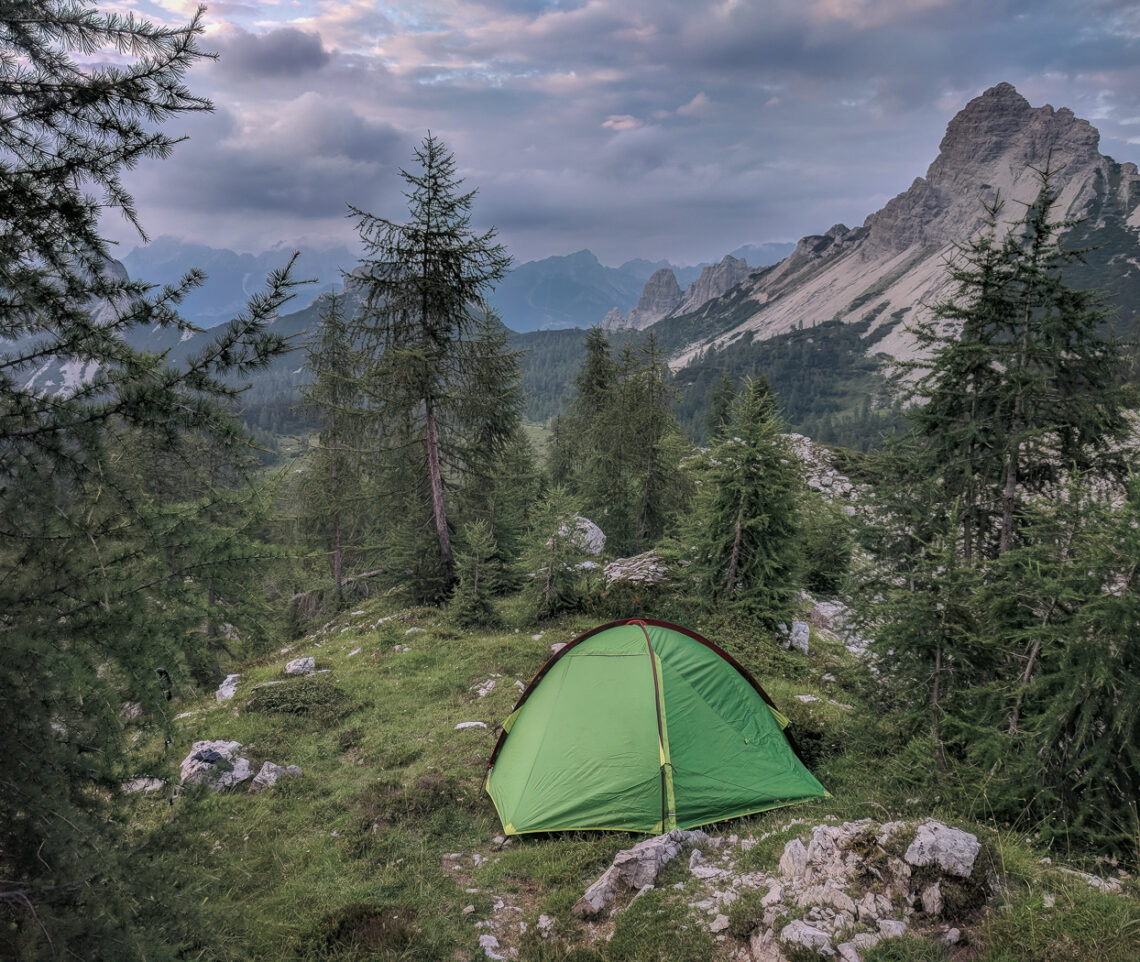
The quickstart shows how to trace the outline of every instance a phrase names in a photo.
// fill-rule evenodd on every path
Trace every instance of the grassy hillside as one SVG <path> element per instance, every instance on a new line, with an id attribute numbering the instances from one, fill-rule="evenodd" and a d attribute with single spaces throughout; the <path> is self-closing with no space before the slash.
<path id="1" fill-rule="evenodd" d="M 756 901 L 742 898 L 720 936 L 709 931 L 710 917 L 689 906 L 705 890 L 685 869 L 688 853 L 667 868 L 654 891 L 601 922 L 581 922 L 570 909 L 619 852 L 640 839 L 627 833 L 567 833 L 503 840 L 493 804 L 480 788 L 487 758 L 521 687 L 551 655 L 549 647 L 625 610 L 534 626 L 508 604 L 500 632 L 460 632 L 428 609 L 394 611 L 371 601 L 252 664 L 234 667 L 243 674 L 233 701 L 218 703 L 212 691 L 172 703 L 178 734 L 168 746 L 145 718 L 137 722 L 135 775 L 158 775 L 175 784 L 179 765 L 199 739 L 235 739 L 256 770 L 265 759 L 304 770 L 261 792 L 170 789 L 122 796 L 128 827 L 122 843 L 176 884 L 177 898 L 140 909 L 146 936 L 180 948 L 185 958 L 220 960 L 425 960 L 485 958 L 479 937 L 494 933 L 500 956 L 538 960 L 727 960 L 746 947 Z M 1140 943 L 1140 888 L 1126 880 L 1124 894 L 1105 894 L 1056 869 L 1060 853 L 1034 850 L 1032 825 L 1013 835 L 987 826 L 985 797 L 957 797 L 953 783 L 940 779 L 921 743 L 899 744 L 888 705 L 867 664 L 827 633 L 813 631 L 810 656 L 787 651 L 743 625 L 713 621 L 691 625 L 744 662 L 789 716 L 808 761 L 834 797 L 712 827 L 709 833 L 761 839 L 741 860 L 754 871 L 773 871 L 786 839 L 825 820 L 941 818 L 978 834 L 999 881 L 988 907 L 970 912 L 959 948 L 945 947 L 934 930 L 880 943 L 864 960 L 984 960 L 988 962 L 1126 961 Z M 287 680 L 282 668 L 290 658 L 314 656 L 318 674 Z M 455 728 L 473 720 L 487 727 Z"/>

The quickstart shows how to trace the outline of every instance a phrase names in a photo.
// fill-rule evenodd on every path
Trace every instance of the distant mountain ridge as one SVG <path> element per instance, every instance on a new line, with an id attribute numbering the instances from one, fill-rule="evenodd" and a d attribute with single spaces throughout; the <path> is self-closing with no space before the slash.
<path id="1" fill-rule="evenodd" d="M 502 282 L 493 299 L 520 352 L 538 417 L 548 417 L 569 392 L 584 339 L 566 328 L 585 328 L 606 320 L 618 342 L 644 337 L 628 321 L 642 319 L 668 357 L 686 396 L 691 424 L 700 420 L 696 403 L 725 371 L 739 377 L 761 372 L 819 422 L 848 420 L 854 407 L 869 425 L 884 396 L 882 358 L 912 358 L 914 347 L 906 325 L 951 291 L 946 262 L 984 221 L 984 203 L 1004 198 L 1006 220 L 1014 220 L 1039 187 L 1034 168 L 1051 165 L 1060 194 L 1055 216 L 1084 220 L 1064 238 L 1068 247 L 1092 250 L 1065 273 L 1073 286 L 1104 291 L 1116 312 L 1115 328 L 1130 335 L 1140 332 L 1140 174 L 1136 165 L 1100 155 L 1098 130 L 1065 108 L 1033 107 L 1009 84 L 999 84 L 970 101 L 949 123 L 938 154 L 925 174 L 854 229 L 838 223 L 823 233 L 802 238 L 778 263 L 763 265 L 760 257 L 777 249 L 738 248 L 715 265 L 679 269 L 662 262 L 630 261 L 618 268 L 604 267 L 590 251 L 523 263 Z M 287 412 L 307 374 L 303 353 L 295 353 L 256 375 L 248 398 L 252 407 Z M 75 360 L 54 359 L 31 373 L 30 390 L 59 390 L 92 373 Z M 297 334 L 298 347 L 317 325 L 320 303 L 304 306 L 316 291 L 309 290 L 274 325 L 282 334 Z M 168 332 L 135 332 L 150 350 L 169 350 L 172 363 L 202 348 L 209 333 L 181 339 Z M 242 280 L 257 287 L 263 277 Z M 284 263 L 279 251 L 270 267 Z"/>
<path id="2" fill-rule="evenodd" d="M 685 286 L 698 279 L 706 265 L 677 266 L 664 261 L 630 260 L 617 267 L 604 266 L 590 250 L 519 263 L 499 284 L 488 298 L 508 328 L 520 332 L 598 325 L 613 307 L 626 312 L 635 308 L 647 280 L 657 271 L 667 269 Z M 284 265 L 293 250 L 282 244 L 257 254 L 241 253 L 161 236 L 144 246 L 134 248 L 120 261 L 131 277 L 157 284 L 176 284 L 190 268 L 200 268 L 208 275 L 205 285 L 187 295 L 182 312 L 189 321 L 208 328 L 227 321 L 244 308 L 249 295 L 260 288 L 271 271 Z M 342 272 L 354 269 L 359 257 L 345 246 L 322 248 L 302 246 L 294 275 L 317 283 L 298 289 L 298 307 L 306 307 L 323 293 L 343 288 Z M 764 244 L 738 248 L 738 256 L 751 256 L 755 264 L 774 264 L 792 250 L 792 244 Z"/>
<path id="3" fill-rule="evenodd" d="M 156 284 L 176 284 L 189 269 L 198 268 L 206 272 L 207 280 L 201 287 L 189 293 L 182 305 L 181 313 L 190 321 L 202 327 L 212 327 L 230 320 L 245 307 L 250 295 L 263 288 L 268 274 L 286 264 L 294 249 L 283 244 L 257 254 L 243 253 L 183 241 L 164 235 L 153 239 L 149 244 L 133 248 L 121 261 L 131 277 Z M 295 278 L 316 280 L 314 284 L 297 288 L 298 306 L 306 306 L 323 293 L 341 288 L 341 269 L 351 270 L 358 258 L 347 247 L 319 248 L 301 246 L 294 272 Z"/>

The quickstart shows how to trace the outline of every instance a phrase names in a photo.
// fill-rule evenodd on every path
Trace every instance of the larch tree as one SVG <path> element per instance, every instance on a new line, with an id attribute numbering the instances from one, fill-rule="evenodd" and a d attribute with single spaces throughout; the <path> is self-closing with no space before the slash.
<path id="1" fill-rule="evenodd" d="M 225 535 L 207 538 L 199 521 L 215 504 L 209 492 L 174 508 L 156 496 L 146 472 L 122 462 L 129 443 L 161 456 L 151 464 L 190 464 L 206 441 L 218 455 L 239 455 L 247 447 L 231 411 L 238 379 L 287 347 L 268 326 L 290 293 L 287 270 L 273 275 L 267 292 L 178 369 L 161 354 L 133 348 L 128 334 L 157 326 L 192 331 L 174 310 L 183 293 L 203 278 L 193 271 L 179 287 L 157 291 L 111 267 L 99 217 L 117 213 L 140 225 L 122 173 L 141 160 L 166 158 L 177 141 L 160 127 L 173 116 L 211 108 L 182 84 L 185 71 L 200 58 L 201 10 L 184 27 L 161 27 L 73 0 L 17 0 L 0 5 L 0 637 L 0 724 L 7 733 L 0 751 L 0 956 L 27 958 L 167 958 L 179 951 L 174 936 L 146 945 L 146 917 L 158 904 L 145 863 L 132 862 L 110 801 L 127 774 L 121 705 L 138 700 L 154 722 L 168 717 L 166 697 L 186 684 L 186 663 L 202 645 L 202 589 L 211 568 L 242 564 L 244 551 Z M 37 383 L 35 374 L 51 361 L 68 362 L 87 376 L 55 391 Z"/>
<path id="2" fill-rule="evenodd" d="M 494 229 L 479 233 L 470 226 L 475 191 L 463 191 L 453 154 L 430 133 L 415 151 L 417 170 L 399 172 L 407 185 L 409 219 L 401 224 L 352 207 L 366 253 L 357 270 L 366 302 L 359 316 L 360 341 L 371 357 L 365 368 L 363 385 L 382 459 L 394 469 L 389 478 L 408 521 L 407 533 L 420 566 L 412 586 L 421 600 L 439 600 L 455 582 L 450 491 L 481 461 L 499 454 L 517 429 L 520 406 L 516 358 L 504 350 L 499 321 L 483 301 L 491 286 L 505 275 L 511 262 Z M 421 536 L 430 530 L 430 548 Z"/>
<path id="3" fill-rule="evenodd" d="M 319 328 L 306 349 L 312 380 L 302 388 L 302 407 L 321 424 L 315 446 L 310 450 L 301 480 L 300 521 L 327 553 L 336 598 L 342 601 L 345 575 L 345 559 L 353 544 L 359 513 L 362 509 L 363 491 L 360 454 L 362 441 L 361 387 L 358 373 L 360 358 L 354 343 L 352 328 L 345 312 L 343 296 L 333 295 L 321 311 Z"/>

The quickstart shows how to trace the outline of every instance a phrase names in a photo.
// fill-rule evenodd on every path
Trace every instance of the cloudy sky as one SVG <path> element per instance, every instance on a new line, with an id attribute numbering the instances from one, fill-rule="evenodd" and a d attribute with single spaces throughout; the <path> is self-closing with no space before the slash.
<path id="1" fill-rule="evenodd" d="M 1101 150 L 1119 160 L 1140 160 L 1140 0 L 394 0 L 220 0 L 207 7 L 205 46 L 221 56 L 192 70 L 189 86 L 215 101 L 213 115 L 178 119 L 170 129 L 190 136 L 172 159 L 140 167 L 130 178 L 148 232 L 251 251 L 299 243 L 352 244 L 353 225 L 345 216 L 346 202 L 399 221 L 405 212 L 397 172 L 429 129 L 453 150 L 468 187 L 477 187 L 475 224 L 496 227 L 518 262 L 590 247 L 608 265 L 638 256 L 687 264 L 717 259 L 740 244 L 795 240 L 841 221 L 853 227 L 927 170 L 950 118 L 970 99 L 997 82 L 1010 81 L 1034 105 L 1068 106 L 1101 129 Z M 112 5 L 163 22 L 185 22 L 196 5 L 192 0 L 120 0 Z M 135 240 L 115 221 L 106 225 L 129 251 Z"/>

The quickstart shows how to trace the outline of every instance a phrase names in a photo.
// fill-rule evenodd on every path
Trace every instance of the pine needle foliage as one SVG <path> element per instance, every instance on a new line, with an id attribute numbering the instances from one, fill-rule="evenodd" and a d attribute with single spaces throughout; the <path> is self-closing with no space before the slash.
<path id="1" fill-rule="evenodd" d="M 720 434 L 715 437 L 697 467 L 698 491 L 690 529 L 683 535 L 686 544 L 694 546 L 693 576 L 703 599 L 708 605 L 746 609 L 771 626 L 786 618 L 799 585 L 799 565 L 796 537 L 801 521 L 801 507 L 805 493 L 802 467 L 784 432 L 775 398 L 765 380 L 746 381 Z"/>
<path id="2" fill-rule="evenodd" d="M 211 109 L 182 84 L 187 69 L 201 58 L 202 11 L 183 27 L 164 27 L 69 0 L 18 0 L 0 6 L 0 468 L 0 721 L 7 734 L 0 755 L 0 956 L 34 958 L 166 958 L 178 952 L 177 944 L 146 945 L 136 923 L 152 910 L 155 894 L 144 866 L 131 866 L 106 802 L 125 774 L 123 702 L 139 702 L 148 724 L 162 725 L 171 713 L 167 699 L 190 686 L 194 664 L 207 659 L 219 588 L 261 555 L 250 512 L 226 490 L 239 469 L 200 473 L 202 452 L 233 466 L 248 446 L 230 411 L 241 378 L 287 347 L 269 326 L 293 287 L 287 268 L 272 275 L 267 291 L 180 368 L 130 345 L 130 332 L 153 327 L 193 331 L 175 312 L 179 299 L 203 277 L 192 271 L 180 285 L 159 290 L 129 279 L 111 263 L 99 217 L 118 212 L 143 233 L 122 173 L 144 159 L 162 159 L 178 141 L 159 126 L 176 115 Z M 56 391 L 37 383 L 36 372 L 52 361 L 67 362 L 88 375 Z M 171 470 L 196 477 L 187 487 L 169 483 Z"/>
<path id="3" fill-rule="evenodd" d="M 651 336 L 640 352 L 627 345 L 618 358 L 613 358 L 608 338 L 599 327 L 586 334 L 586 354 L 575 380 L 577 393 L 567 413 L 555 425 L 550 475 L 582 498 L 583 510 L 605 530 L 608 550 L 619 555 L 645 552 L 670 529 L 688 503 L 692 488 L 681 464 L 692 448 L 680 431 L 674 410 L 677 396 L 656 340 Z"/>
<path id="4" fill-rule="evenodd" d="M 463 191 L 454 155 L 429 133 L 415 152 L 417 169 L 399 171 L 407 186 L 409 220 L 400 224 L 351 206 L 366 253 L 357 270 L 365 300 L 358 322 L 361 344 L 369 356 L 363 373 L 368 407 L 381 458 L 395 458 L 414 465 L 418 493 L 430 518 L 431 542 L 420 545 L 434 557 L 429 566 L 436 574 L 416 592 L 426 601 L 444 597 L 454 582 L 452 494 L 455 484 L 478 465 L 500 453 L 518 425 L 521 402 L 517 356 L 507 351 L 501 324 L 485 304 L 484 295 L 509 270 L 510 258 L 491 230 L 479 233 L 470 226 L 475 191 Z"/>
<path id="5" fill-rule="evenodd" d="M 309 452 L 301 479 L 299 519 L 303 532 L 315 541 L 326 555 L 337 601 L 343 600 L 346 567 L 359 559 L 366 509 L 362 467 L 363 424 L 359 370 L 361 361 L 341 296 L 331 296 L 322 311 L 317 333 L 307 346 L 307 361 L 313 378 L 302 390 L 302 407 L 321 424 L 314 448 Z"/>
<path id="6" fill-rule="evenodd" d="M 1059 820 L 1057 839 L 1137 858 L 1136 759 L 1126 740 L 1136 738 L 1136 702 L 1120 685 L 1132 675 L 1133 647 L 1122 628 L 1132 617 L 1132 562 L 1124 561 L 1135 517 L 1131 498 L 1112 508 L 1124 489 L 1130 457 L 1123 352 L 1107 330 L 1104 297 L 1067 284 L 1064 270 L 1082 256 L 1063 247 L 1062 238 L 1075 222 L 1055 218 L 1057 171 L 1044 167 L 1036 196 L 1013 224 L 1000 222 L 1001 205 L 987 206 L 985 225 L 948 266 L 956 295 L 934 307 L 932 321 L 915 329 L 926 359 L 913 364 L 912 431 L 884 456 L 868 534 L 868 558 L 858 595 L 894 691 L 915 691 L 913 718 L 930 741 L 939 768 L 959 767 L 966 780 L 982 771 L 990 812 L 1009 823 Z"/>

